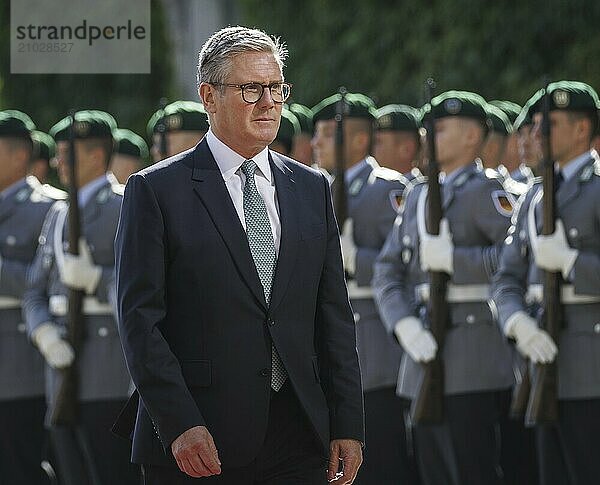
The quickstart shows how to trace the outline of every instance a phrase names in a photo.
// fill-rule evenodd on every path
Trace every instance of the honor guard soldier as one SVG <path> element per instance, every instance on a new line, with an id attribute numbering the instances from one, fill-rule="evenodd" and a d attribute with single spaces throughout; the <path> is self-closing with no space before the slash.
<path id="1" fill-rule="evenodd" d="M 0 439 L 0 481 L 13 484 L 39 484 L 46 483 L 41 467 L 44 432 L 43 421 L 45 412 L 43 359 L 29 341 L 21 313 L 21 302 L 26 283 L 26 276 L 29 266 L 35 255 L 39 236 L 46 213 L 55 201 L 67 197 L 64 192 L 43 185 L 33 176 L 26 176 L 32 156 L 32 144 L 31 133 L 35 126 L 27 115 L 18 111 L 0 111 L 0 224 L 0 324 L 2 335 L 0 342 L 0 427 L 2 431 Z"/>
<path id="2" fill-rule="evenodd" d="M 530 107 L 526 105 L 514 122 L 513 129 L 517 134 L 517 141 L 520 165 L 511 173 L 511 178 L 516 181 L 525 183 L 530 186 L 533 183 L 535 176 L 534 172 L 541 158 L 540 147 L 532 135 L 533 122 Z"/>
<path id="3" fill-rule="evenodd" d="M 518 169 L 519 165 L 518 134 L 514 128 L 515 121 L 522 109 L 522 107 L 515 103 L 510 101 L 496 100 L 488 101 L 488 104 L 500 109 L 508 118 L 510 125 L 510 129 L 507 137 L 503 156 L 497 169 L 502 176 L 506 178 L 513 172 Z"/>
<path id="4" fill-rule="evenodd" d="M 486 110 L 489 122 L 489 131 L 482 148 L 480 157 L 484 168 L 490 168 L 496 170 L 505 158 L 508 139 L 512 132 L 512 127 L 507 116 L 501 109 L 486 103 Z"/>
<path id="5" fill-rule="evenodd" d="M 193 147 L 201 140 L 209 128 L 207 115 L 202 104 L 194 101 L 176 101 L 155 112 L 150 119 L 147 126 L 148 137 L 152 140 L 151 155 L 154 162 L 158 161 Z"/>
<path id="6" fill-rule="evenodd" d="M 109 169 L 120 184 L 124 184 L 129 176 L 133 173 L 143 168 L 147 161 L 149 156 L 148 147 L 144 139 L 131 130 L 118 128 L 113 131 L 114 147 Z"/>
<path id="7" fill-rule="evenodd" d="M 373 100 L 361 94 L 347 93 L 344 102 L 344 173 L 348 210 L 341 237 L 344 267 L 348 277 L 348 291 L 356 322 L 357 344 L 363 381 L 366 428 L 366 447 L 363 465 L 358 475 L 357 484 L 391 484 L 405 481 L 413 484 L 416 479 L 408 457 L 401 401 L 395 396 L 394 387 L 402 350 L 386 333 L 375 306 L 371 286 L 374 262 L 393 224 L 407 180 L 398 172 L 380 166 L 370 154 L 376 111 Z M 315 131 L 313 146 L 316 160 L 330 170 L 335 164 L 336 105 L 342 95 L 336 94 L 325 99 L 313 108 Z"/>
<path id="8" fill-rule="evenodd" d="M 121 347 L 114 315 L 115 282 L 114 271 L 114 241 L 122 198 L 123 188 L 107 170 L 113 145 L 112 132 L 117 124 L 107 112 L 90 110 L 77 112 L 71 131 L 71 117 L 65 118 L 52 127 L 51 132 L 57 142 L 57 160 L 59 176 L 63 185 L 76 184 L 80 214 L 81 234 L 77 256 L 68 252 L 68 204 L 64 201 L 54 203 L 45 220 L 39 240 L 39 246 L 28 277 L 28 287 L 23 298 L 23 308 L 30 337 L 47 361 L 46 394 L 50 412 L 57 404 L 57 393 L 63 377 L 61 371 L 74 362 L 78 389 L 77 402 L 79 421 L 75 431 L 65 426 L 50 426 L 50 433 L 53 451 L 61 483 L 71 483 L 96 476 L 102 483 L 129 484 L 139 481 L 138 471 L 129 462 L 129 445 L 110 433 L 110 427 L 130 393 L 130 380 Z M 82 305 L 83 321 L 82 342 L 75 357 L 73 346 L 65 339 L 69 289 L 83 290 L 85 294 Z M 68 168 L 70 147 L 69 132 L 74 136 L 76 180 L 70 180 Z M 85 472 L 80 471 L 84 462 Z"/>
<path id="9" fill-rule="evenodd" d="M 287 156 L 291 156 L 291 152 L 293 147 L 293 142 L 296 135 L 300 133 L 300 125 L 298 119 L 294 113 L 289 110 L 286 106 L 283 106 L 281 115 L 280 126 L 276 138 L 269 146 L 270 149 Z"/>
<path id="10" fill-rule="evenodd" d="M 289 107 L 290 111 L 295 114 L 300 126 L 300 132 L 295 135 L 292 148 L 292 153 L 291 157 L 296 160 L 309 166 L 313 164 L 311 141 L 313 134 L 313 114 L 310 108 L 297 103 L 292 103 Z"/>
<path id="11" fill-rule="evenodd" d="M 31 137 L 33 143 L 32 154 L 32 159 L 29 170 L 29 174 L 34 176 L 43 184 L 48 182 L 51 169 L 50 164 L 55 155 L 56 145 L 54 139 L 46 133 L 36 130 L 32 130 Z"/>
<path id="12" fill-rule="evenodd" d="M 562 81 L 548 85 L 551 159 L 555 162 L 555 210 L 557 215 L 554 232 L 547 236 L 540 235 L 544 216 L 542 185 L 538 180 L 527 194 L 505 241 L 499 268 L 494 283 L 494 298 L 504 333 L 515 341 L 520 352 L 535 364 L 557 363 L 558 422 L 554 433 L 550 426 L 536 425 L 541 484 L 596 484 L 600 473 L 596 452 L 600 444 L 600 294 L 600 161 L 596 151 L 589 147 L 598 129 L 598 109 L 600 105 L 596 92 L 585 83 Z M 546 318 L 541 307 L 546 297 L 542 284 L 547 271 L 561 274 L 559 305 L 562 324 L 554 340 L 540 325 Z M 529 100 L 528 107 L 533 116 L 534 130 L 539 142 L 542 105 L 546 89 L 541 89 Z"/>
<path id="13" fill-rule="evenodd" d="M 410 180 L 422 175 L 416 165 L 420 150 L 420 139 L 419 130 L 421 126 L 421 118 L 420 111 L 410 106 L 397 104 L 390 104 L 378 109 L 377 114 L 374 151 L 374 156 L 382 166 L 393 169 L 403 174 Z"/>
<path id="14" fill-rule="evenodd" d="M 435 125 L 435 146 L 440 169 L 446 173 L 441 187 L 443 216 L 438 237 L 427 233 L 428 186 L 421 181 L 414 181 L 405 199 L 404 209 L 398 218 L 375 265 L 373 285 L 380 313 L 386 326 L 404 348 L 398 379 L 398 395 L 414 400 L 423 371 L 422 363 L 431 362 L 439 352 L 444 371 L 443 422 L 439 424 L 415 424 L 416 450 L 423 482 L 432 485 L 499 484 L 497 426 L 507 412 L 513 380 L 510 349 L 496 325 L 494 314 L 487 302 L 490 297 L 489 281 L 495 270 L 501 245 L 510 223 L 511 205 L 496 172 L 484 169 L 477 158 L 487 132 L 487 116 L 483 97 L 462 91 L 450 91 L 433 98 L 430 107 Z M 448 273 L 447 299 L 449 312 L 443 347 L 438 345 L 428 327 L 429 271 Z"/>

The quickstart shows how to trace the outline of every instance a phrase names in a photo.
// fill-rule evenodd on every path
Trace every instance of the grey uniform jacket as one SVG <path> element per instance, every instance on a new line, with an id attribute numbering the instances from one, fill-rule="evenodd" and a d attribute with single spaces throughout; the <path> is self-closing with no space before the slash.
<path id="1" fill-rule="evenodd" d="M 77 360 L 79 380 L 79 396 L 82 401 L 94 401 L 106 399 L 127 398 L 130 381 L 119 339 L 114 313 L 115 293 L 114 262 L 114 242 L 122 198 L 123 187 L 113 177 L 109 177 L 81 210 L 81 231 L 88 244 L 94 263 L 102 267 L 102 275 L 94 295 L 87 295 L 84 300 L 84 340 Z M 56 202 L 48 213 L 40 237 L 40 243 L 28 277 L 28 286 L 23 298 L 23 310 L 29 333 L 45 322 L 53 322 L 65 328 L 68 290 L 61 282 L 58 269 L 64 253 L 68 249 L 67 220 L 68 206 L 66 202 Z M 58 373 L 47 367 L 47 396 L 51 399 L 56 391 Z"/>
<path id="2" fill-rule="evenodd" d="M 600 398 L 600 161 L 596 152 L 591 152 L 589 160 L 579 172 L 561 185 L 556 196 L 557 212 L 564 225 L 567 239 L 570 246 L 580 251 L 568 281 L 563 283 L 563 314 L 566 327 L 561 331 L 558 343 L 559 397 L 565 399 Z M 503 326 L 510 316 L 520 310 L 528 311 L 533 317 L 540 317 L 541 285 L 544 273 L 535 266 L 530 243 L 534 229 L 539 235 L 542 225 L 542 188 L 539 180 L 530 190 L 519 210 L 515 223 L 510 229 L 504 245 L 499 269 L 494 281 L 493 290 L 494 300 L 499 312 L 500 322 Z"/>
<path id="3" fill-rule="evenodd" d="M 398 172 L 379 166 L 373 157 L 368 157 L 363 163 L 364 167 L 347 183 L 348 197 L 348 217 L 353 219 L 354 241 L 357 249 L 354 279 L 348 282 L 348 290 L 356 321 L 357 343 L 363 381 L 363 389 L 367 391 L 394 386 L 401 357 L 401 347 L 387 333 L 381 321 L 372 296 L 371 282 L 373 274 L 373 265 L 397 215 L 397 209 L 401 196 L 408 181 Z"/>
<path id="4" fill-rule="evenodd" d="M 490 278 L 497 267 L 498 253 L 510 222 L 510 212 L 503 210 L 497 199 L 506 195 L 501 184 L 492 171 L 484 171 L 479 164 L 473 163 L 464 168 L 448 186 L 444 186 L 443 201 L 444 215 L 448 220 L 454 243 L 453 263 L 454 271 L 449 286 L 450 327 L 447 331 L 444 347 L 440 349 L 444 365 L 446 394 L 455 394 L 505 389 L 513 384 L 513 377 L 510 348 L 496 324 L 492 307 L 488 303 Z M 417 179 L 408 189 L 403 212 L 398 217 L 376 263 L 373 284 L 377 303 L 385 325 L 391 333 L 399 320 L 408 316 L 417 316 L 427 325 L 426 302 L 428 275 L 420 268 L 418 205 L 424 207 L 427 185 Z M 398 395 L 413 398 L 423 369 L 405 353 L 402 358 L 398 379 Z"/>
<path id="5" fill-rule="evenodd" d="M 44 219 L 50 207 L 57 200 L 67 196 L 64 192 L 42 184 L 34 177 L 30 176 L 17 183 L 10 196 L 0 202 L 0 343 L 0 400 L 25 398 L 44 395 L 43 359 L 35 347 L 30 343 L 21 314 L 21 301 L 26 285 L 27 271 L 34 257 Z"/>

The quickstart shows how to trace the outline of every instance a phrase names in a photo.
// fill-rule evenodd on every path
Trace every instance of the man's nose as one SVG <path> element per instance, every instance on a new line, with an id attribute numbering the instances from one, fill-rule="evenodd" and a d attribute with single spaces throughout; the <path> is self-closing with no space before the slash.
<path id="1" fill-rule="evenodd" d="M 257 103 L 260 107 L 265 108 L 270 108 L 274 106 L 275 104 L 271 95 L 271 91 L 269 87 L 264 87 L 262 96 L 261 97 L 258 101 Z"/>

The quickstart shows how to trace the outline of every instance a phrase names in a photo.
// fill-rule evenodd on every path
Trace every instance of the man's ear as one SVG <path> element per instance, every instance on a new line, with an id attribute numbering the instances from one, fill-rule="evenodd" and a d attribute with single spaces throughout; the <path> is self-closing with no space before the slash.
<path id="1" fill-rule="evenodd" d="M 201 102 L 202 102 L 207 113 L 216 113 L 215 98 L 216 95 L 215 90 L 216 89 L 214 86 L 207 83 L 201 83 L 198 92 Z"/>

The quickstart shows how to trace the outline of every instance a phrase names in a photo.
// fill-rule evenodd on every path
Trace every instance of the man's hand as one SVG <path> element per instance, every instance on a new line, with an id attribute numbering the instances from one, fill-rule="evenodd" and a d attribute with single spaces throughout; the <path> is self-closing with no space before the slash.
<path id="1" fill-rule="evenodd" d="M 431 332 L 423 327 L 423 325 L 419 319 L 413 316 L 407 316 L 397 322 L 394 331 L 397 338 L 403 348 L 415 362 L 429 362 L 434 359 L 437 353 L 437 343 Z"/>
<path id="2" fill-rule="evenodd" d="M 362 463 L 362 447 L 359 441 L 351 439 L 337 439 L 330 442 L 330 456 L 328 468 L 328 482 L 335 482 L 341 485 L 349 485 L 353 483 L 356 477 L 359 468 Z M 343 461 L 343 473 L 338 475 L 339 460 Z"/>
<path id="3" fill-rule="evenodd" d="M 32 339 L 50 367 L 57 369 L 61 369 L 71 366 L 75 356 L 72 346 L 65 340 L 61 337 L 59 329 L 53 322 L 45 322 L 37 327 L 32 334 Z"/>
<path id="4" fill-rule="evenodd" d="M 66 253 L 64 257 L 64 265 L 58 269 L 61 281 L 67 287 L 81 290 L 85 290 L 87 294 L 93 294 L 101 277 L 102 272 L 101 267 L 94 265 L 89 247 L 84 239 L 79 239 L 79 255 L 74 255 Z"/>
<path id="5" fill-rule="evenodd" d="M 547 364 L 553 362 L 556 357 L 558 350 L 555 343 L 549 335 L 543 330 L 538 328 L 536 320 L 530 317 L 524 311 L 517 311 L 509 317 L 506 323 L 505 330 L 506 335 L 515 339 L 517 348 L 521 354 L 530 359 L 533 363 L 540 364 Z"/>
<path id="6" fill-rule="evenodd" d="M 570 247 L 567 240 L 564 227 L 562 220 L 557 219 L 555 223 L 555 230 L 553 234 L 548 236 L 540 235 L 531 240 L 531 245 L 536 265 L 544 270 L 557 272 L 561 271 L 564 279 L 568 279 L 570 273 L 579 254 L 577 250 Z"/>
<path id="7" fill-rule="evenodd" d="M 171 445 L 171 449 L 180 470 L 190 476 L 196 478 L 205 477 L 221 474 L 221 463 L 219 459 L 217 450 L 212 437 L 205 426 L 196 426 L 189 429 L 176 438 Z"/>
<path id="8" fill-rule="evenodd" d="M 439 235 L 433 235 L 427 234 L 421 237 L 420 246 L 420 263 L 422 271 L 442 271 L 453 275 L 453 256 L 454 246 L 448 220 L 443 218 L 440 223 Z"/>

